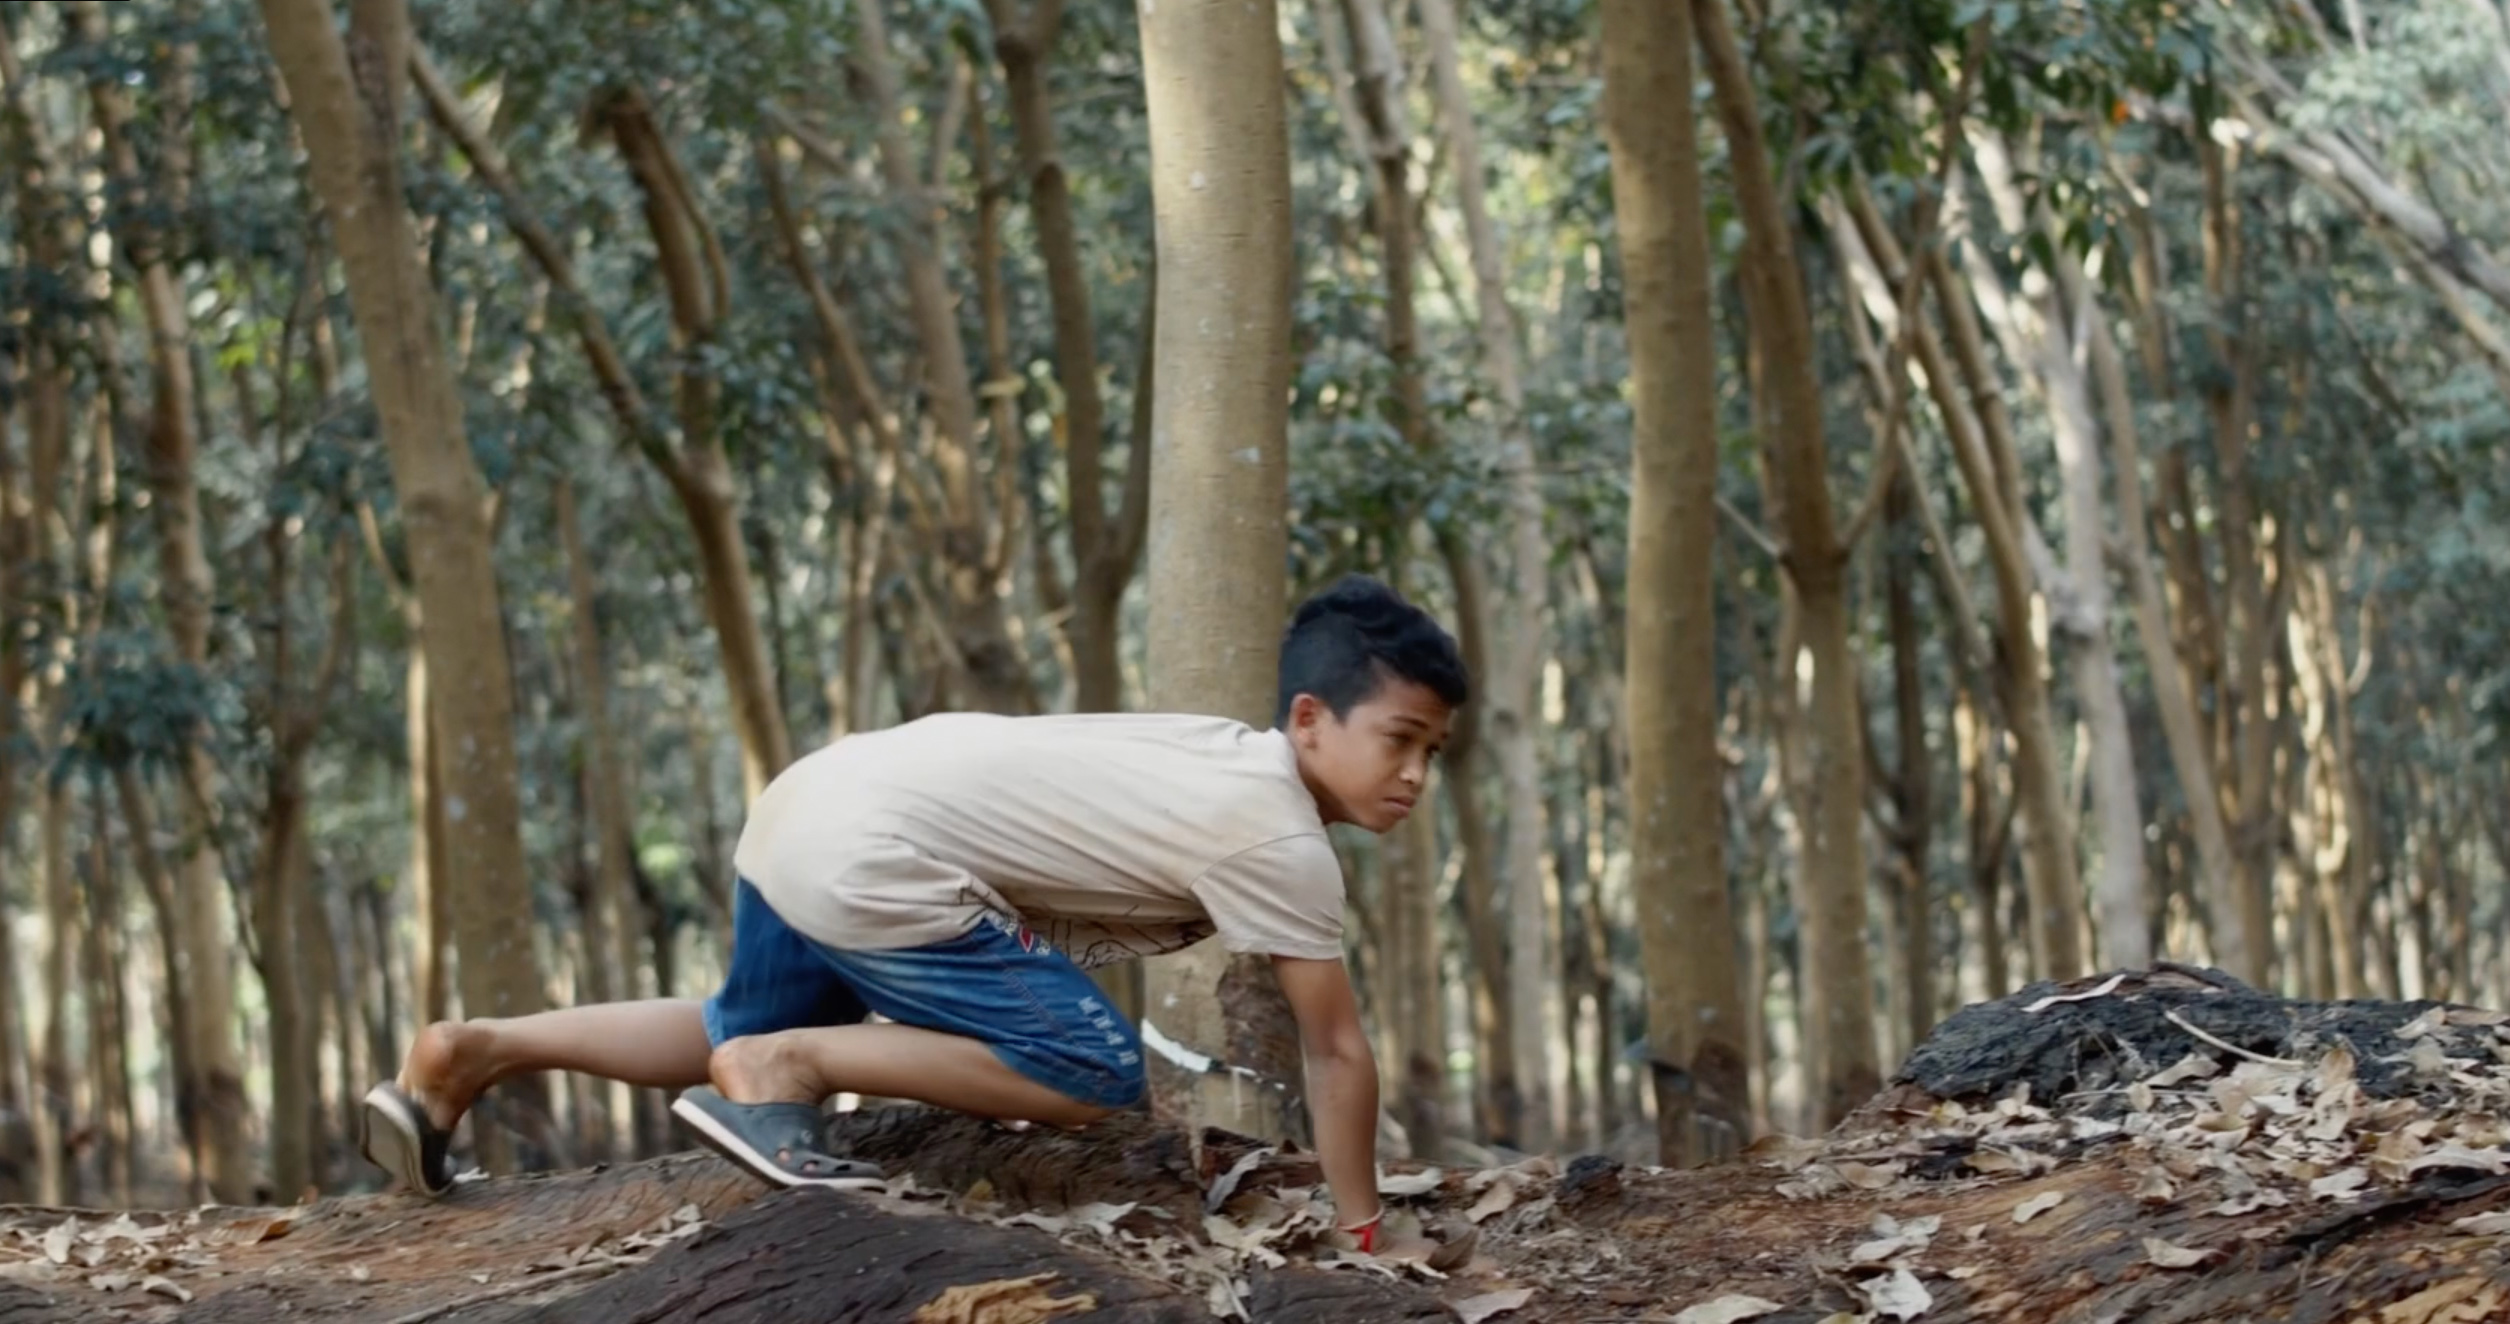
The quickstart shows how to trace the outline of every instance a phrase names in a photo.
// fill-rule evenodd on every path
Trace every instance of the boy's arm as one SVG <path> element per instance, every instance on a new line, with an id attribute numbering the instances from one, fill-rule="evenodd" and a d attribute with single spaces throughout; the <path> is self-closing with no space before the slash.
<path id="1" fill-rule="evenodd" d="M 1272 957 L 1278 982 L 1299 1026 L 1318 1153 L 1341 1226 L 1349 1230 L 1373 1223 L 1380 1211 L 1374 1163 L 1380 1090 L 1377 1069 L 1347 970 L 1341 960 Z M 1373 1235 L 1362 1233 L 1362 1248 L 1373 1248 Z"/>

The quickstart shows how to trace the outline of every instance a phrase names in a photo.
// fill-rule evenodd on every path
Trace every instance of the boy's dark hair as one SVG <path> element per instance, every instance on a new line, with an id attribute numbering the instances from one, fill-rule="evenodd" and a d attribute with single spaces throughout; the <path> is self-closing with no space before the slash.
<path id="1" fill-rule="evenodd" d="M 1279 662 L 1279 692 L 1276 723 L 1286 725 L 1295 699 L 1301 694 L 1314 695 L 1339 719 L 1374 695 L 1389 677 L 1411 681 L 1432 691 L 1451 708 L 1461 709 L 1470 698 L 1470 678 L 1454 638 L 1427 613 L 1375 578 L 1355 574 L 1346 576 L 1301 604 L 1284 637 Z"/>

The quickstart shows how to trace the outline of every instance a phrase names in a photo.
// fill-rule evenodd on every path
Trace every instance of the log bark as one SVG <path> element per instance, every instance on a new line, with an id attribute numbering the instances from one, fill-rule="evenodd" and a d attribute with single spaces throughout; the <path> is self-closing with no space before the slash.
<path id="1" fill-rule="evenodd" d="M 1442 1320 L 1483 1292 L 1510 1291 L 1520 1318 L 1572 1324 L 1660 1317 L 1741 1292 L 1777 1303 L 1763 1318 L 1802 1322 L 1868 1311 L 1875 1270 L 1850 1266 L 1883 1217 L 1936 1230 L 1896 1256 L 1931 1299 L 1923 1319 L 1961 1324 L 2380 1320 L 2473 1324 L 2510 1308 L 2510 1271 L 2491 1236 L 2452 1225 L 2510 1209 L 2497 1146 L 2377 1176 L 2348 1199 L 2311 1198 L 2305 1176 L 2273 1174 L 2275 1137 L 2202 1129 L 2192 1119 L 2226 1095 L 2184 1086 L 2174 1107 L 2203 1140 L 2145 1142 L 2147 1131 L 2101 1129 L 2137 1115 L 2126 1085 L 2193 1052 L 2269 1091 L 2288 1060 L 2286 1079 L 2338 1080 L 2320 1054 L 2341 1042 L 2352 1060 L 2341 1093 L 2364 1153 L 2416 1117 L 2489 1125 L 2501 1016 L 2432 1004 L 2286 1002 L 2204 968 L 2166 967 L 2116 982 L 2043 983 L 1946 1020 L 1881 1095 L 1820 1142 L 1775 1138 L 1736 1162 L 1698 1170 L 1629 1170 L 1600 1157 L 1429 1177 L 1393 1203 L 1420 1235 L 1366 1268 L 1339 1266 L 1329 1244 L 1283 1242 L 1283 1265 L 1235 1261 L 1251 1321 Z M 51 1266 L 39 1242 L 75 1211 L 18 1207 L 0 1213 L 0 1321 L 135 1320 L 230 1324 L 274 1318 L 404 1324 L 707 1320 L 1046 1321 L 1087 1295 L 1099 1319 L 1205 1320 L 1208 1249 L 1186 1250 L 1214 1203 L 1240 1221 L 1299 1200 L 1318 1180 L 1313 1158 L 1127 1113 L 1078 1134 L 1020 1134 L 935 1109 L 904 1108 L 832 1117 L 831 1147 L 888 1163 L 922 1195 L 774 1194 L 711 1157 L 462 1185 L 442 1202 L 366 1195 L 295 1207 L 133 1214 L 138 1243 L 81 1214 L 72 1246 L 102 1250 L 102 1264 Z M 185 1301 L 90 1280 L 154 1256 Z M 2311 1128 L 2317 1115 L 2242 1114 L 2249 1131 Z M 1401 1263 L 1440 1250 L 1447 1278 L 1425 1281 Z M 2154 1242 L 2199 1253 L 2185 1269 L 2154 1263 Z M 2227 1213 L 2244 1189 L 2285 1196 Z M 2435 1077 L 2413 1061 L 2436 1050 L 2449 1069 Z"/>

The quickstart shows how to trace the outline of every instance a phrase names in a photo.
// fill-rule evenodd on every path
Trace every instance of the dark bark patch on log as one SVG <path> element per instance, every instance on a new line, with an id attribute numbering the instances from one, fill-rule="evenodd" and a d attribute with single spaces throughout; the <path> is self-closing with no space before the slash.
<path id="1" fill-rule="evenodd" d="M 952 1286 L 1056 1275 L 1035 1289 L 1051 1300 L 1087 1296 L 1096 1304 L 1083 1318 L 1115 1324 L 1201 1324 L 1210 1317 L 1201 1298 L 1035 1231 L 978 1224 L 932 1209 L 826 1192 L 784 1191 L 760 1200 L 644 1265 L 550 1306 L 525 1308 L 504 1304 L 446 1315 L 441 1324 L 647 1324 L 702 1319 L 711 1324 L 782 1324 L 795 1320 L 908 1321 Z"/>
<path id="2" fill-rule="evenodd" d="M 2003 1096 L 2019 1083 L 2029 1084 L 2031 1101 L 2045 1107 L 2076 1093 L 2117 1089 L 2168 1066 L 2193 1050 L 2229 1063 L 2232 1055 L 2203 1043 L 2169 1019 L 2170 1013 L 2240 1049 L 2270 1057 L 2304 1060 L 2344 1041 L 2358 1061 L 2357 1082 L 2370 1098 L 2395 1098 L 2414 1091 L 2415 1073 L 2400 1058 L 2412 1045 L 2395 1033 L 2438 1002 L 2292 1002 L 2251 988 L 2218 971 L 2169 966 L 2126 975 L 2115 991 L 2099 997 L 2051 1004 L 2036 1013 L 2026 1009 L 2042 998 L 2097 989 L 2108 977 L 2036 983 L 2005 999 L 1964 1008 L 1945 1021 L 1906 1060 L 1892 1082 L 1936 1099 L 1975 1103 Z M 2458 1032 L 2439 1038 L 2448 1056 L 2489 1062 L 2490 1031 Z M 1887 1096 L 1859 1114 L 1858 1127 L 1879 1121 L 1876 1115 L 1917 1101 Z M 2099 1114 L 2120 1105 L 2095 1099 L 2078 1110 Z"/>
<path id="3" fill-rule="evenodd" d="M 0 1281 L 0 1324 L 73 1324 L 89 1316 L 75 1308 L 66 1293 L 44 1290 Z"/>
<path id="4" fill-rule="evenodd" d="M 920 1107 L 889 1107 L 832 1115 L 823 1133 L 832 1154 L 877 1163 L 926 1187 L 964 1194 L 982 1180 L 1002 1203 L 1021 1208 L 1062 1209 L 1093 1203 L 1133 1203 L 1167 1210 L 1189 1228 L 1200 1225 L 1200 1184 L 1186 1132 L 1141 1112 L 1117 1114 L 1078 1133 L 1039 1128 L 1017 1134 L 976 1118 Z"/>
<path id="5" fill-rule="evenodd" d="M 1294 1321 L 1317 1321 L 1321 1324 L 1406 1324 L 1412 1321 L 1453 1321 L 1458 1317 L 1448 1306 L 1416 1287 L 1391 1281 L 1364 1269 L 1332 1270 L 1293 1266 L 1256 1273 L 1250 1281 L 1248 1310 L 1256 1324 L 1290 1324 Z"/>

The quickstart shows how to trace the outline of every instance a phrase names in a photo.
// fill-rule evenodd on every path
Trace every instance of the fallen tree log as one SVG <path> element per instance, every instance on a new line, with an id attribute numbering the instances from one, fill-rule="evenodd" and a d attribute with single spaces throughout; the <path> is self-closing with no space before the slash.
<path id="1" fill-rule="evenodd" d="M 2210 972 L 2172 969 L 2032 989 L 1952 1017 L 1871 1104 L 1829 1137 L 1764 1139 L 1740 1162 L 1698 1172 L 1628 1169 L 1598 1157 L 1477 1172 L 1389 1171 L 1394 1247 L 1362 1258 L 1331 1232 L 1309 1155 L 1129 1116 L 1080 1134 L 1019 1133 L 925 1110 L 897 1109 L 832 1118 L 831 1147 L 889 1164 L 902 1178 L 887 1196 L 764 1192 L 717 1161 L 685 1157 L 605 1171 L 466 1183 L 439 1204 L 393 1195 L 334 1199 L 295 1209 L 119 1215 L 0 1209 L 0 1324 L 93 1320 L 358 1320 L 373 1324 L 812 1319 L 990 1324 L 1051 1320 L 1478 1321 L 1995 1321 L 1999 1324 L 2190 1324 L 2267 1319 L 2303 1324 L 2463 1324 L 2510 1317 L 2510 1018 L 2437 1004 L 2284 1003 Z"/>

